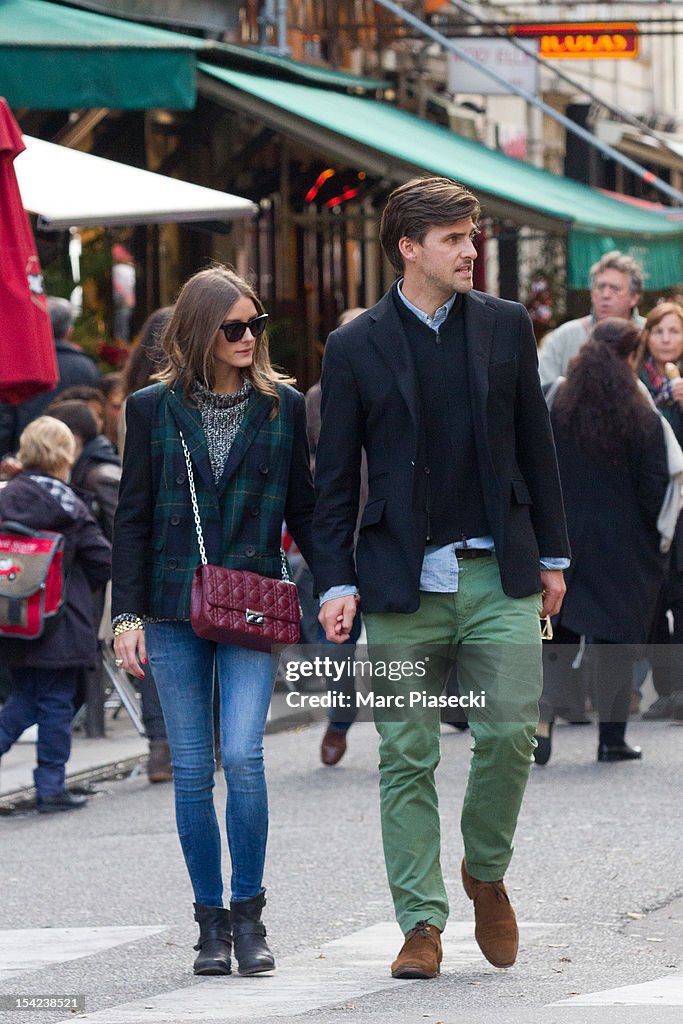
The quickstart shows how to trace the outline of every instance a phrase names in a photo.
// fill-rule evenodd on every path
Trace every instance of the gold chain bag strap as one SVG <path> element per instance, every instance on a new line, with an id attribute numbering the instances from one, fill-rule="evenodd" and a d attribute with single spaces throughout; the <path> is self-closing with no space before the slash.
<path id="1" fill-rule="evenodd" d="M 296 585 L 290 581 L 284 551 L 280 548 L 282 579 L 275 579 L 245 570 L 230 569 L 208 564 L 190 454 L 181 431 L 180 436 L 186 464 L 194 520 L 201 562 L 194 574 L 191 592 L 191 624 L 195 633 L 202 638 L 224 644 L 233 644 L 268 653 L 273 645 L 290 645 L 298 642 L 301 613 Z"/>

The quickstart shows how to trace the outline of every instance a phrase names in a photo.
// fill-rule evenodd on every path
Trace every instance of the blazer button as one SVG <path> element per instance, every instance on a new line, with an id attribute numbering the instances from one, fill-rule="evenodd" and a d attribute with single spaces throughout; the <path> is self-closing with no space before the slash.
<path id="1" fill-rule="evenodd" d="M 269 473 L 269 467 L 267 464 L 263 463 L 259 465 L 259 473 L 260 473 L 265 476 Z"/>
<path id="2" fill-rule="evenodd" d="M 245 555 L 248 557 L 254 557 L 256 553 L 256 549 L 254 547 L 250 546 L 245 549 Z"/>
<path id="3" fill-rule="evenodd" d="M 170 520 L 171 525 L 175 526 L 179 525 L 180 521 L 180 516 L 176 515 L 171 515 Z"/>
<path id="4" fill-rule="evenodd" d="M 430 468 L 429 466 L 425 466 L 424 469 L 424 473 L 427 475 L 431 474 L 430 473 Z"/>
<path id="5" fill-rule="evenodd" d="M 167 560 L 167 567 L 170 569 L 176 569 L 177 567 L 177 560 L 172 558 Z"/>
<path id="6" fill-rule="evenodd" d="M 255 505 L 250 507 L 250 512 L 251 516 L 255 517 L 260 515 L 260 507 Z"/>
<path id="7" fill-rule="evenodd" d="M 176 483 L 181 484 L 182 484 L 186 481 L 186 477 L 185 474 L 180 473 L 182 474 L 177 475 L 176 478 Z"/>

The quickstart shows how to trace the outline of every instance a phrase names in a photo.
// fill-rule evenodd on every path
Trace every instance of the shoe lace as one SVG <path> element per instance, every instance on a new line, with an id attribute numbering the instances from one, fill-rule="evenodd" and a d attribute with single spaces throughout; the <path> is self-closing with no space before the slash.
<path id="1" fill-rule="evenodd" d="M 412 930 L 413 935 L 431 936 L 428 927 L 428 926 L 431 919 L 427 919 L 416 922 L 417 923 Z"/>

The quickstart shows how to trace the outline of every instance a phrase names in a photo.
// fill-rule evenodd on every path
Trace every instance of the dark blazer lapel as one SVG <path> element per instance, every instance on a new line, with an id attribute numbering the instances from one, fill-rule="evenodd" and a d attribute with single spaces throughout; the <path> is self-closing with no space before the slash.
<path id="1" fill-rule="evenodd" d="M 489 367 L 496 317 L 496 312 L 476 293 L 471 292 L 464 295 L 465 332 L 468 357 L 468 368 L 475 439 L 485 496 L 488 500 L 496 491 L 498 486 L 492 460 L 489 438 L 487 408 L 489 389 Z"/>
<path id="2" fill-rule="evenodd" d="M 396 378 L 398 386 L 416 425 L 419 423 L 419 408 L 416 382 L 413 361 L 408 342 L 401 320 L 395 308 L 392 289 L 377 304 L 373 312 L 374 325 L 370 332 L 370 339 L 380 353 L 383 359 Z"/>
<path id="3" fill-rule="evenodd" d="M 487 419 L 486 414 L 489 386 L 489 367 L 496 314 L 477 293 L 470 292 L 463 296 L 464 302 L 465 332 L 468 357 L 468 366 L 472 400 L 472 408 L 475 419 L 475 432 L 481 427 L 487 437 Z"/>
<path id="4" fill-rule="evenodd" d="M 273 407 L 273 399 L 253 389 L 250 396 L 246 411 L 230 450 L 226 465 L 217 486 L 220 495 L 230 481 L 263 423 L 269 415 Z"/>
<path id="5" fill-rule="evenodd" d="M 177 386 L 172 388 L 169 397 L 169 407 L 173 418 L 178 428 L 182 433 L 190 453 L 192 461 L 205 485 L 209 487 L 214 487 L 213 476 L 201 418 L 201 414 L 198 408 L 186 402 L 182 396 L 182 392 Z"/>

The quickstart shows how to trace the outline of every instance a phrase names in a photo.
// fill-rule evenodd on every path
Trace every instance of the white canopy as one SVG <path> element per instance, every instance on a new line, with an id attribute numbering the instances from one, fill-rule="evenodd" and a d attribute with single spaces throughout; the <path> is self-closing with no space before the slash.
<path id="1" fill-rule="evenodd" d="M 15 159 L 15 167 L 24 206 L 29 211 L 38 215 L 40 228 L 54 230 L 76 227 L 233 220 L 252 217 L 256 211 L 255 203 L 243 198 L 116 162 L 35 138 L 24 136 L 26 150 Z"/>

